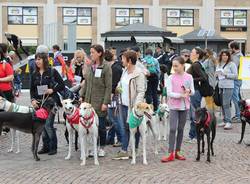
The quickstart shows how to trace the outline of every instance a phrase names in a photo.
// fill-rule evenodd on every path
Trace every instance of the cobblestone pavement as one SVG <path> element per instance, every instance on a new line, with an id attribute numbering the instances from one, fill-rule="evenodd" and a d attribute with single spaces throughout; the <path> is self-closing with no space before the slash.
<path id="1" fill-rule="evenodd" d="M 21 134 L 21 153 L 17 154 L 13 153 L 7 153 L 10 139 L 8 136 L 0 136 L 0 184 L 12 184 L 25 183 L 29 184 L 36 183 L 50 183 L 48 184 L 59 183 L 73 184 L 80 183 L 143 183 L 180 183 L 191 184 L 198 183 L 207 184 L 212 183 L 221 184 L 225 183 L 230 184 L 250 184 L 250 147 L 247 147 L 243 144 L 240 145 L 236 144 L 240 136 L 241 124 L 233 124 L 233 129 L 229 131 L 225 131 L 221 128 L 217 128 L 217 134 L 214 147 L 216 156 L 212 158 L 210 165 L 205 162 L 206 157 L 203 155 L 200 162 L 195 162 L 196 150 L 196 144 L 183 143 L 183 149 L 187 158 L 187 161 L 176 161 L 165 164 L 160 163 L 160 159 L 166 148 L 167 142 L 160 142 L 161 151 L 156 157 L 153 153 L 153 146 L 149 136 L 148 151 L 148 166 L 142 165 L 142 156 L 140 155 L 135 166 L 130 165 L 130 161 L 126 160 L 120 161 L 115 161 L 111 160 L 112 156 L 120 149 L 109 146 L 106 147 L 107 156 L 104 158 L 99 158 L 100 166 L 94 166 L 92 158 L 88 158 L 86 166 L 80 166 L 80 162 L 79 157 L 80 153 L 73 151 L 72 159 L 68 161 L 63 160 L 67 153 L 67 145 L 63 135 L 65 128 L 62 124 L 56 125 L 59 142 L 58 149 L 58 154 L 54 156 L 41 155 L 41 162 L 34 162 L 30 149 L 31 145 L 31 135 L 25 134 Z M 250 142 L 250 126 L 247 126 L 245 140 L 246 142 Z M 18 103 L 27 104 L 29 100 L 24 96 L 19 99 Z M 186 138 L 189 127 L 189 122 L 187 122 L 185 133 Z"/>

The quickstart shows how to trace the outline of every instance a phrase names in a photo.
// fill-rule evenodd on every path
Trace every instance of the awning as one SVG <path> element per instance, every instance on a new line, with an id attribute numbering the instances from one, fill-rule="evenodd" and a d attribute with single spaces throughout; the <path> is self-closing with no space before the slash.
<path id="1" fill-rule="evenodd" d="M 131 37 L 129 36 L 125 36 L 121 37 L 107 37 L 107 41 L 131 41 Z"/>
<path id="2" fill-rule="evenodd" d="M 163 42 L 163 38 L 160 36 L 135 36 L 135 38 L 136 42 L 143 43 L 161 43 Z"/>
<path id="3" fill-rule="evenodd" d="M 178 37 L 165 37 L 170 40 L 171 40 L 172 43 L 184 43 L 184 40 Z"/>
<path id="4" fill-rule="evenodd" d="M 37 46 L 38 42 L 36 39 L 22 39 L 22 45 L 25 46 Z"/>

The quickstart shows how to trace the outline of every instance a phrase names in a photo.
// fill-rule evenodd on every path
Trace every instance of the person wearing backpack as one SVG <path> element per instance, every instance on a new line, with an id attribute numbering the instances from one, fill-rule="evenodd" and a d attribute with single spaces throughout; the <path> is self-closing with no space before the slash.
<path id="1" fill-rule="evenodd" d="M 159 82 L 160 72 L 160 68 L 159 63 L 153 56 L 153 52 L 151 49 L 147 49 L 145 53 L 144 64 L 146 67 L 148 71 L 147 80 L 147 89 L 145 94 L 146 96 L 146 102 L 150 105 L 153 101 L 154 111 L 157 111 L 158 107 L 158 99 L 157 90 Z"/>
<path id="2" fill-rule="evenodd" d="M 41 106 L 44 100 L 49 97 L 52 97 L 57 105 L 61 107 L 60 99 L 57 93 L 64 89 L 65 87 L 64 83 L 59 73 L 54 69 L 49 67 L 48 54 L 43 52 L 41 54 L 38 49 L 37 52 L 35 56 L 35 70 L 31 76 L 30 87 L 30 93 L 31 103 L 34 108 L 37 109 Z M 43 154 L 48 153 L 48 155 L 53 155 L 57 153 L 57 139 L 56 132 L 54 126 L 55 113 L 51 112 L 46 122 L 43 133 L 42 137 L 43 143 L 42 149 L 37 153 L 39 154 Z M 45 92 L 40 88 L 44 87 L 47 88 Z"/>
<path id="3" fill-rule="evenodd" d="M 185 142 L 191 143 L 195 143 L 196 136 L 195 117 L 195 110 L 200 107 L 201 107 L 201 103 L 202 97 L 200 90 L 201 92 L 201 87 L 200 83 L 208 81 L 207 76 L 202 67 L 202 65 L 201 63 L 203 59 L 204 53 L 202 49 L 198 47 L 196 47 L 192 50 L 191 54 L 191 58 L 192 63 L 191 67 L 187 70 L 187 73 L 191 74 L 193 78 L 194 82 L 194 87 L 195 91 L 194 95 L 190 97 L 191 101 L 190 116 L 191 125 L 190 123 L 189 139 Z"/>
<path id="4" fill-rule="evenodd" d="M 210 86 L 215 90 L 216 82 L 215 72 L 216 68 L 216 60 L 214 56 L 213 55 L 213 51 L 210 49 L 205 49 L 205 59 L 203 63 L 202 64 L 205 71 L 208 76 L 208 81 Z M 206 107 L 209 111 L 210 110 L 214 111 L 216 107 L 214 101 L 213 96 L 207 96 L 206 98 L 205 96 Z"/>
<path id="5" fill-rule="evenodd" d="M 218 80 L 218 84 L 220 92 L 222 99 L 222 110 L 223 116 L 224 118 L 222 123 L 218 124 L 219 127 L 224 127 L 225 131 L 226 130 L 232 129 L 231 111 L 230 104 L 232 98 L 234 87 L 234 80 L 238 77 L 236 64 L 231 61 L 231 56 L 229 51 L 227 50 L 222 50 L 219 56 L 219 63 L 217 67 L 216 68 L 215 76 L 216 76 Z"/>

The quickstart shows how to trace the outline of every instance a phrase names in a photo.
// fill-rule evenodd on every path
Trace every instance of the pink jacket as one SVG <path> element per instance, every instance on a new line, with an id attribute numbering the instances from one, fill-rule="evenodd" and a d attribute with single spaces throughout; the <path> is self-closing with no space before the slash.
<path id="1" fill-rule="evenodd" d="M 173 110 L 185 110 L 190 109 L 190 97 L 185 98 L 181 97 L 182 92 L 183 94 L 184 89 L 190 89 L 191 91 L 191 95 L 195 94 L 194 93 L 194 88 L 193 77 L 189 74 L 185 72 L 183 75 L 176 74 L 172 74 L 168 79 L 167 84 L 167 96 L 169 97 L 168 102 L 169 108 Z"/>

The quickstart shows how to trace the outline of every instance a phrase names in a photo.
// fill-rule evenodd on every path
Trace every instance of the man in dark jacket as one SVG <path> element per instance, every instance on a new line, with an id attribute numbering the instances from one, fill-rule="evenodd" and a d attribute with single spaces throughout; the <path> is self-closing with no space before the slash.
<path id="1" fill-rule="evenodd" d="M 6 38 L 14 48 L 14 49 L 16 53 L 19 58 L 20 62 L 22 59 L 22 58 L 18 51 L 18 48 L 22 49 L 22 50 L 27 56 L 28 58 L 29 54 L 24 48 L 23 48 L 21 39 L 17 36 L 15 34 L 5 33 Z"/>
<path id="2" fill-rule="evenodd" d="M 171 70 L 172 66 L 172 62 L 174 58 L 178 56 L 175 52 L 176 49 L 174 47 L 170 47 L 169 50 L 169 52 L 165 52 L 162 56 L 163 57 L 159 57 L 158 60 L 160 64 L 163 64 L 167 66 L 167 74 L 170 75 Z"/>

